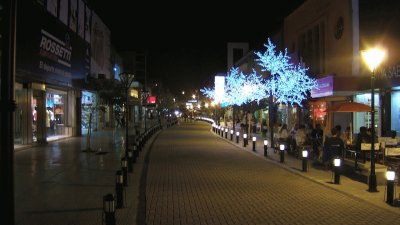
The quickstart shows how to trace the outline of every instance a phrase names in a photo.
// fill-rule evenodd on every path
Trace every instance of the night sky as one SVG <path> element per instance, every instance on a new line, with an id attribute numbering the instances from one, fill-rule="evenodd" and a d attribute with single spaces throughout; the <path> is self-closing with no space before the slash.
<path id="1" fill-rule="evenodd" d="M 283 0 L 272 3 L 268 1 L 254 3 L 247 1 L 238 4 L 233 2 L 223 3 L 216 2 L 210 3 L 202 1 L 190 1 L 186 3 L 158 2 L 153 1 L 144 3 L 140 1 L 105 1 L 93 0 L 88 3 L 102 19 L 112 32 L 111 40 L 113 45 L 119 50 L 148 50 L 148 77 L 161 79 L 165 87 L 169 88 L 173 93 L 177 94 L 184 90 L 189 92 L 212 84 L 214 75 L 219 72 L 225 72 L 227 61 L 227 42 L 248 42 L 251 48 L 259 51 L 264 50 L 263 45 L 271 32 L 279 26 L 285 16 L 302 3 L 305 0 Z"/>

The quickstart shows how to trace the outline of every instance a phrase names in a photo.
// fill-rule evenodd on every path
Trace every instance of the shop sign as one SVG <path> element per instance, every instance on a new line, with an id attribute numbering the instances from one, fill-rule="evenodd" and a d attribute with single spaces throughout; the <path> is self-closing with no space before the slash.
<path id="1" fill-rule="evenodd" d="M 384 68 L 380 71 L 379 70 L 378 75 L 383 76 L 381 77 L 386 77 L 387 79 L 400 78 L 400 64 L 396 65 Z"/>
<path id="2" fill-rule="evenodd" d="M 329 96 L 332 96 L 333 94 L 333 76 L 328 76 L 323 78 L 317 79 L 317 88 L 312 89 L 311 92 L 311 97 L 314 98 Z"/>
<path id="3" fill-rule="evenodd" d="M 147 104 L 156 104 L 156 96 L 148 96 L 147 102 L 149 103 Z"/>
<path id="4" fill-rule="evenodd" d="M 30 80 L 65 86 L 72 86 L 72 80 L 77 79 L 85 79 L 90 70 L 90 45 L 56 18 L 47 12 L 42 10 L 41 6 L 31 1 L 22 1 L 18 20 L 19 24 L 17 32 L 17 70 L 27 71 L 28 74 L 24 73 L 17 73 L 25 80 Z"/>

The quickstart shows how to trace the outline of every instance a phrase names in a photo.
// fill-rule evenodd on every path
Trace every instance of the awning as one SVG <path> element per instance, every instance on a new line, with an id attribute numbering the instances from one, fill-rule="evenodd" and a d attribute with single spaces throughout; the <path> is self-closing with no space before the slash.
<path id="1" fill-rule="evenodd" d="M 343 102 L 345 103 L 340 103 L 332 105 L 327 111 L 330 112 L 371 112 L 371 108 L 369 105 L 361 104 L 363 103 L 351 102 Z"/>

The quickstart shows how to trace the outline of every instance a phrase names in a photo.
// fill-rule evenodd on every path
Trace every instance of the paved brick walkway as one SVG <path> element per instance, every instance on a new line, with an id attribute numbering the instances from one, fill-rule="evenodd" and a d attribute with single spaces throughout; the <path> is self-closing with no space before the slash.
<path id="1" fill-rule="evenodd" d="M 263 157 L 261 139 L 257 144 L 257 152 L 251 152 L 251 146 L 243 148 L 242 143 L 236 144 L 210 132 L 210 125 L 203 122 L 184 123 L 165 129 L 149 140 L 129 176 L 129 185 L 126 189 L 126 206 L 116 211 L 117 224 L 135 225 L 174 224 L 323 224 L 400 224 L 400 208 L 389 207 L 384 201 L 384 187 L 380 186 L 378 194 L 366 192 L 367 185 L 342 176 L 340 185 L 332 185 L 330 172 L 312 168 L 306 173 L 300 172 L 301 165 L 300 160 L 287 156 L 284 163 L 279 163 L 278 154 L 270 153 L 268 158 Z M 92 148 L 96 150 L 100 148 L 109 153 L 101 155 L 81 151 L 86 148 L 85 138 L 72 138 L 50 143 L 46 146 L 35 147 L 15 151 L 15 178 L 16 224 L 21 225 L 79 225 L 102 224 L 102 196 L 108 193 L 115 193 L 115 172 L 120 169 L 120 159 L 123 154 L 121 147 L 122 131 L 94 132 Z"/>
<path id="2" fill-rule="evenodd" d="M 160 134 L 150 154 L 148 168 L 146 195 L 146 224 L 152 225 L 179 224 L 400 224 L 400 213 L 370 203 L 344 191 L 329 187 L 329 180 L 325 180 L 326 186 L 318 182 L 314 182 L 275 163 L 273 159 L 267 160 L 260 156 L 230 143 L 210 133 L 208 124 L 199 122 L 195 123 L 184 123 Z M 289 161 L 285 166 L 290 168 Z"/>

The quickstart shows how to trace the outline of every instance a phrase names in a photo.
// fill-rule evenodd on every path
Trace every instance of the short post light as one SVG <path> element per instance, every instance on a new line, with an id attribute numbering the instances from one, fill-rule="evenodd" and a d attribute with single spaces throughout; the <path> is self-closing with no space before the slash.
<path id="1" fill-rule="evenodd" d="M 106 225 L 114 225 L 116 224 L 115 211 L 116 209 L 115 204 L 115 200 L 113 195 L 112 194 L 108 194 L 104 196 L 103 197 L 103 206 L 104 220 Z"/>
<path id="2" fill-rule="evenodd" d="M 267 157 L 268 155 L 268 140 L 264 140 L 264 156 Z"/>
<path id="3" fill-rule="evenodd" d="M 307 172 L 308 168 L 308 150 L 303 150 L 302 153 L 302 170 L 303 172 Z"/>
<path id="4" fill-rule="evenodd" d="M 224 134 L 224 129 L 221 125 L 220 131 L 221 129 L 221 133 L 220 134 L 222 138 Z"/>
<path id="5" fill-rule="evenodd" d="M 243 134 L 243 147 L 246 147 L 247 143 L 247 134 Z"/>
<path id="6" fill-rule="evenodd" d="M 255 151 L 256 151 L 256 139 L 257 139 L 254 135 L 252 138 L 252 150 Z"/>
<path id="7" fill-rule="evenodd" d="M 129 150 L 131 151 L 128 151 L 128 172 L 132 173 L 133 171 L 133 151 Z"/>
<path id="8" fill-rule="evenodd" d="M 233 141 L 233 134 L 234 132 L 231 128 L 230 133 L 230 140 Z"/>
<path id="9" fill-rule="evenodd" d="M 123 184 L 125 187 L 128 186 L 128 170 L 127 166 L 128 168 L 126 157 L 123 157 L 121 160 L 121 167 L 123 175 Z"/>
<path id="10" fill-rule="evenodd" d="M 133 154 L 133 163 L 136 163 L 136 158 L 137 160 L 138 154 L 137 146 L 136 141 L 133 147 L 133 152 L 132 150 Z"/>
<path id="11" fill-rule="evenodd" d="M 393 205 L 394 201 L 394 197 L 395 179 L 395 172 L 390 166 L 386 172 L 387 185 L 386 190 L 386 203 L 390 204 L 388 205 Z"/>
<path id="12" fill-rule="evenodd" d="M 123 191 L 124 187 L 123 186 L 123 177 L 121 169 L 116 172 L 116 200 L 117 200 L 116 204 L 116 208 L 122 208 L 124 204 L 124 200 Z"/>
<path id="13" fill-rule="evenodd" d="M 225 128 L 225 139 L 227 139 L 228 129 L 229 128 Z"/>
<path id="14" fill-rule="evenodd" d="M 280 162 L 283 163 L 284 162 L 284 158 L 285 146 L 284 144 L 280 144 L 279 149 L 280 147 Z"/>
<path id="15" fill-rule="evenodd" d="M 333 161 L 334 167 L 334 184 L 340 184 L 340 172 L 341 164 L 341 160 L 338 156 L 337 158 L 334 158 L 334 163 Z"/>
<path id="16" fill-rule="evenodd" d="M 236 143 L 238 144 L 239 143 L 239 139 L 240 133 L 238 130 L 236 133 Z"/>

